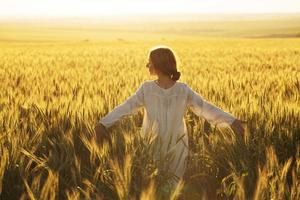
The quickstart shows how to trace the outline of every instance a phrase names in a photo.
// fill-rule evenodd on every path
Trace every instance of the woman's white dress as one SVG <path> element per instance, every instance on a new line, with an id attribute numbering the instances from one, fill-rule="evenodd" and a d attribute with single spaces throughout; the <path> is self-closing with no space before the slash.
<path id="1" fill-rule="evenodd" d="M 108 128 L 121 118 L 124 116 L 135 113 L 140 107 L 144 107 L 144 115 L 142 127 L 142 134 L 156 133 L 156 134 L 162 143 L 158 148 L 160 148 L 161 155 L 168 155 L 165 153 L 170 153 L 174 155 L 174 158 L 171 163 L 170 169 L 178 178 L 182 178 L 186 167 L 186 158 L 188 154 L 188 141 L 186 124 L 184 118 L 187 108 L 190 108 L 197 115 L 203 117 L 209 122 L 218 126 L 231 125 L 236 118 L 213 104 L 208 102 L 200 95 L 191 89 L 187 84 L 178 81 L 171 87 L 167 89 L 161 88 L 154 80 L 150 80 L 144 82 L 133 95 L 128 98 L 124 103 L 116 107 L 99 121 L 103 125 Z"/>

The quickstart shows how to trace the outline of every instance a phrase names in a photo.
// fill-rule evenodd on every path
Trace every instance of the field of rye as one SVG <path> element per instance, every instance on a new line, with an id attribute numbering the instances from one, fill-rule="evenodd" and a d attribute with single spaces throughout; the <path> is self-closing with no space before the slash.
<path id="1" fill-rule="evenodd" d="M 0 195 L 0 199 L 100 199 L 106 200 L 199 199 L 300 199 L 300 39 L 234 39 L 190 38 L 192 39 L 152 40 L 115 40 L 68 42 L 0 42 Z M 140 136 L 139 132 L 142 122 L 143 108 L 134 115 L 125 117 L 108 129 L 113 138 L 113 145 L 99 148 L 95 141 L 94 127 L 99 119 L 131 95 L 143 81 L 156 78 L 150 76 L 146 67 L 148 49 L 159 44 L 167 45 L 174 49 L 179 59 L 178 69 L 182 75 L 179 81 L 185 82 L 206 99 L 240 119 L 249 121 L 246 137 L 237 137 L 229 130 L 213 129 L 205 120 L 188 110 L 185 117 L 189 135 L 189 154 L 185 180 L 173 191 L 166 191 L 167 181 L 173 177 L 165 167 L 167 162 L 157 163 L 151 156 L 150 142 Z"/>

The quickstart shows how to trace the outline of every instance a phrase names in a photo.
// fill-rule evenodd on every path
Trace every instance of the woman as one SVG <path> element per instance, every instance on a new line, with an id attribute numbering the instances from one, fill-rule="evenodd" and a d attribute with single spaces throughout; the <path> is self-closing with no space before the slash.
<path id="1" fill-rule="evenodd" d="M 186 165 L 186 158 L 188 154 L 188 145 L 187 130 L 184 118 L 187 108 L 190 108 L 197 115 L 203 117 L 211 123 L 218 125 L 230 125 L 234 132 L 238 134 L 244 134 L 243 121 L 237 119 L 232 115 L 224 111 L 212 104 L 208 102 L 201 96 L 190 88 L 186 83 L 176 81 L 180 78 L 180 72 L 177 71 L 176 60 L 175 56 L 172 50 L 165 46 L 159 46 L 150 50 L 147 66 L 151 75 L 157 76 L 157 80 L 146 81 L 140 86 L 136 93 L 131 96 L 122 104 L 116 107 L 99 121 L 95 129 L 98 138 L 109 138 L 109 135 L 105 129 L 109 127 L 122 117 L 128 115 L 132 114 L 141 107 L 144 107 L 145 113 L 143 120 L 142 131 L 144 134 L 156 132 L 160 142 L 157 148 L 164 155 L 170 153 L 174 153 L 174 158 L 170 166 L 170 170 L 179 178 L 171 183 L 175 185 L 183 176 Z"/>

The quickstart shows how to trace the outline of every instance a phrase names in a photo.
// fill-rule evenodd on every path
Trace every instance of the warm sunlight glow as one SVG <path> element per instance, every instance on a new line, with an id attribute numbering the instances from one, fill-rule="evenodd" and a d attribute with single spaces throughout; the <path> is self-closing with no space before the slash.
<path id="1" fill-rule="evenodd" d="M 87 0 L 85 1 L 73 0 L 0 0 L 0 16 L 9 16 L 13 17 L 24 16 L 78 16 L 125 15 L 146 14 L 191 13 L 266 13 L 275 12 L 279 13 L 292 12 L 300 12 L 300 0 L 287 0 L 283 1 L 279 0 L 245 0 L 241 1 L 237 0 L 213 0 L 209 1 L 205 0 L 148 0 L 111 0 L 107 1 L 101 0 Z"/>

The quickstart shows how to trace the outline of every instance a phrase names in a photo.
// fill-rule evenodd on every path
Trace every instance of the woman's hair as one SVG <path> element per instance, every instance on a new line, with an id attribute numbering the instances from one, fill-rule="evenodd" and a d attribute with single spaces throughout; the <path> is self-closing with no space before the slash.
<path id="1" fill-rule="evenodd" d="M 173 80 L 176 81 L 180 78 L 181 73 L 177 71 L 176 60 L 176 58 L 174 52 L 169 47 L 165 46 L 157 46 L 151 49 L 150 50 L 149 57 L 155 68 L 156 69 L 157 69 L 164 74 L 171 77 L 170 78 Z"/>

